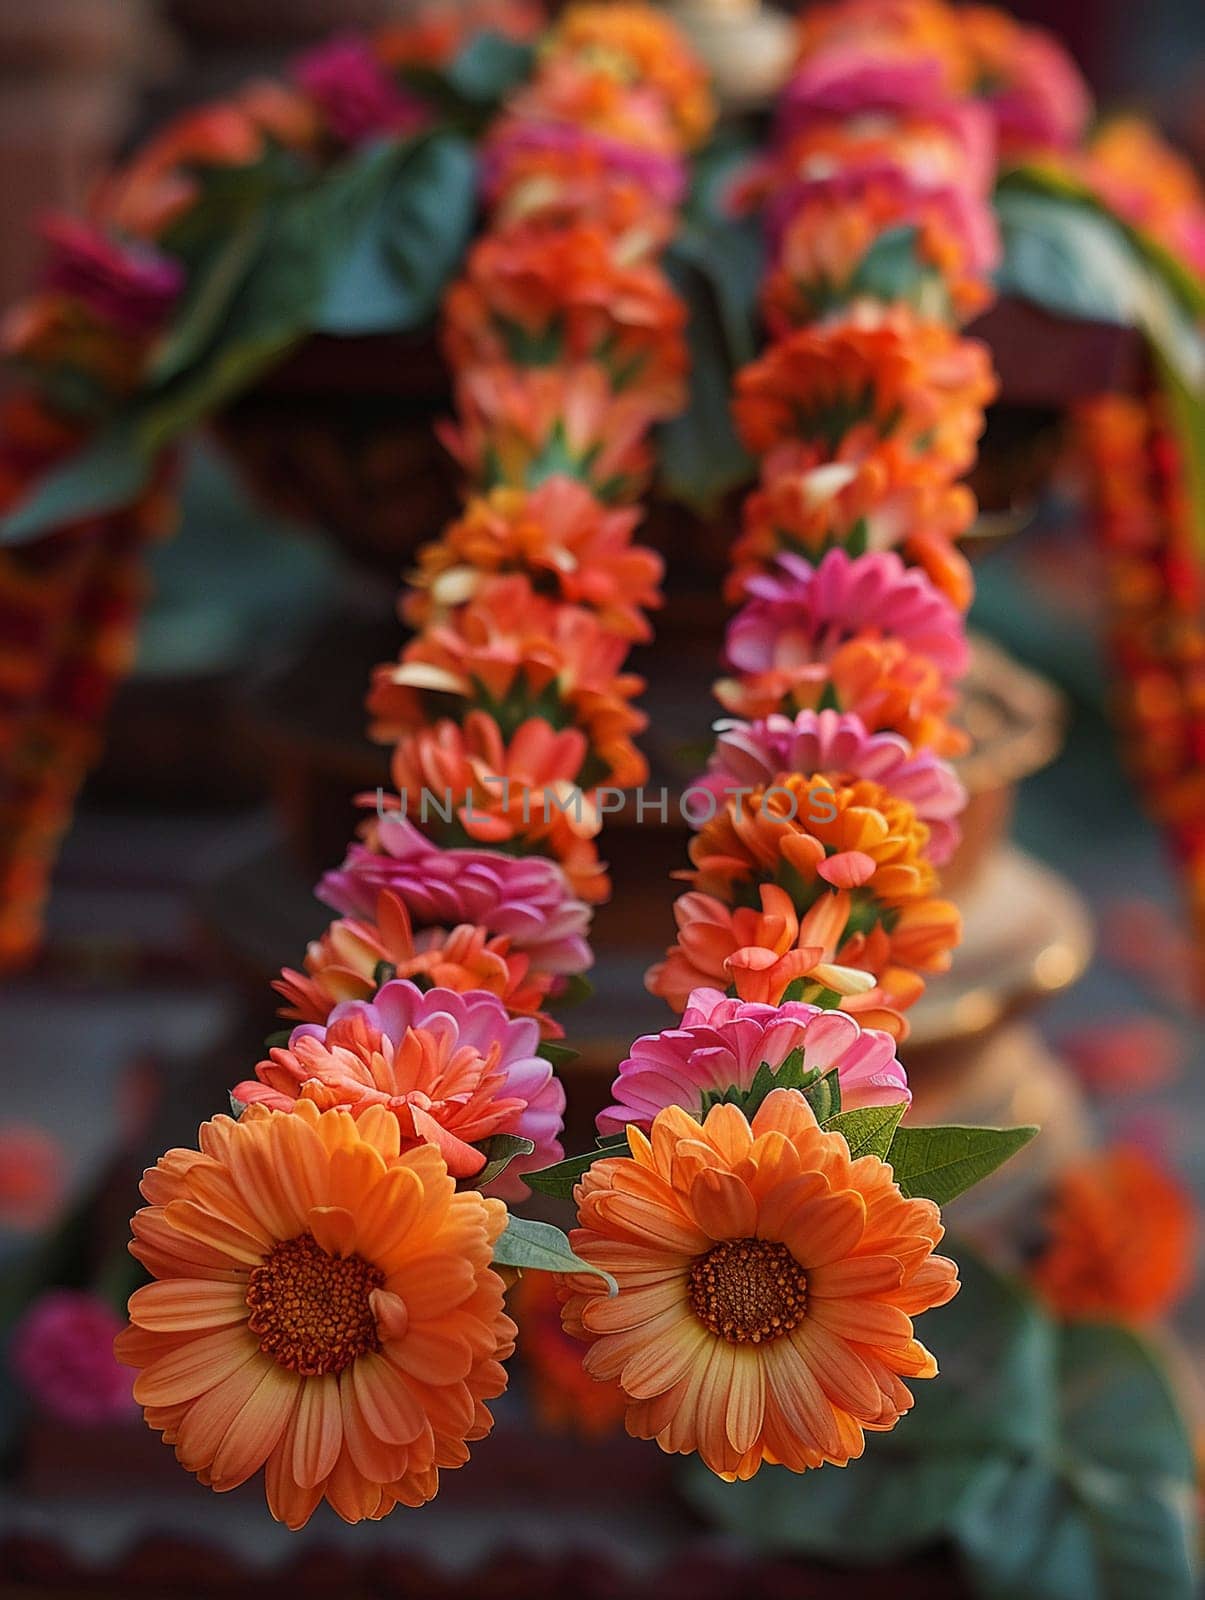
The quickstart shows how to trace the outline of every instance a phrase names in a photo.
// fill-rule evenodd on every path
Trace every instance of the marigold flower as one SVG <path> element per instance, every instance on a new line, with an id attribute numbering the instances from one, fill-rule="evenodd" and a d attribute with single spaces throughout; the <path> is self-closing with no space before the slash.
<path id="1" fill-rule="evenodd" d="M 854 1161 L 841 1134 L 823 1132 L 801 1093 L 783 1089 L 770 1094 L 750 1123 L 734 1105 L 716 1105 L 701 1124 L 677 1106 L 658 1112 L 649 1138 L 630 1128 L 631 1158 L 596 1161 L 575 1192 L 581 1224 L 571 1238 L 580 1256 L 617 1277 L 620 1293 L 610 1300 L 582 1275 L 567 1280 L 563 1316 L 567 1330 L 590 1345 L 583 1364 L 592 1377 L 618 1381 L 628 1397 L 627 1430 L 671 1453 L 693 1453 L 725 1480 L 748 1479 L 768 1460 L 799 1471 L 828 1462 L 842 1465 L 862 1454 L 865 1430 L 889 1431 L 913 1402 L 903 1378 L 933 1377 L 937 1362 L 914 1335 L 912 1317 L 951 1299 L 958 1289 L 956 1266 L 933 1251 L 944 1233 L 933 1202 L 903 1199 L 889 1166 L 873 1156 Z"/>
<path id="2" fill-rule="evenodd" d="M 587 757 L 577 780 L 589 788 L 603 781 L 621 788 L 638 787 L 647 776 L 647 766 L 631 740 L 648 721 L 629 701 L 645 687 L 640 677 L 621 671 L 629 641 L 603 627 L 592 611 L 541 597 L 522 573 L 497 576 L 444 624 L 429 627 L 406 646 L 399 662 L 376 669 L 368 703 L 377 738 L 394 738 L 430 723 L 431 713 L 457 701 L 479 705 L 515 723 L 539 715 L 554 727 L 577 726 L 587 735 Z"/>
<path id="3" fill-rule="evenodd" d="M 555 227 L 538 218 L 491 231 L 471 251 L 464 275 L 449 289 L 444 306 L 444 339 L 449 362 L 457 371 L 480 365 L 511 363 L 540 369 L 567 364 L 595 363 L 607 373 L 616 394 L 647 391 L 676 411 L 685 403 L 685 306 L 654 261 L 626 256 L 618 240 L 592 219 Z"/>
<path id="4" fill-rule="evenodd" d="M 451 524 L 439 539 L 422 547 L 403 608 L 405 619 L 417 627 L 444 619 L 451 610 L 477 596 L 488 573 L 524 572 L 536 588 L 552 587 L 564 601 L 593 608 L 602 627 L 630 640 L 648 640 L 651 632 L 642 611 L 662 604 L 658 588 L 664 565 L 657 553 L 631 541 L 641 514 L 636 507 L 604 507 L 583 484 L 556 475 L 532 491 L 500 487 L 488 494 L 471 497 L 462 516 Z"/>
<path id="5" fill-rule="evenodd" d="M 791 190 L 792 206 L 773 243 L 775 265 L 762 284 L 761 306 L 772 335 L 784 338 L 793 328 L 821 317 L 853 300 L 858 272 L 875 244 L 886 234 L 901 227 L 914 229 L 917 269 L 925 284 L 917 291 L 930 303 L 947 299 L 960 321 L 967 321 L 991 303 L 991 275 L 1000 255 L 999 238 L 988 213 L 963 186 L 917 187 L 900 168 L 870 169 L 796 183 Z"/>
<path id="6" fill-rule="evenodd" d="M 383 967 L 392 977 L 419 979 L 433 987 L 464 992 L 479 989 L 496 995 L 511 1015 L 534 1017 L 544 1038 L 559 1038 L 564 1030 L 540 1010 L 558 981 L 552 972 L 533 972 L 530 957 L 511 949 L 510 940 L 471 924 L 426 929 L 415 935 L 405 902 L 389 890 L 378 894 L 373 920 L 339 919 L 307 947 L 302 973 L 287 967 L 272 985 L 287 1003 L 280 1014 L 304 1022 L 325 1023 L 334 1007 L 345 1001 L 370 999 L 378 990 Z"/>
<path id="7" fill-rule="evenodd" d="M 385 1516 L 397 1503 L 417 1507 L 437 1493 L 439 1471 L 464 1464 L 468 1445 L 493 1426 L 484 1402 L 503 1392 L 515 1328 L 503 1310 L 503 1281 L 491 1267 L 493 1247 L 507 1220 L 503 1202 L 456 1189 L 437 1150 L 428 1144 L 401 1153 L 399 1121 L 381 1106 L 357 1118 L 303 1101 L 289 1114 L 251 1105 L 237 1122 L 223 1116 L 201 1125 L 199 1150 L 171 1150 L 142 1179 L 148 1206 L 134 1215 L 132 1252 L 158 1279 L 129 1299 L 131 1325 L 115 1341 L 118 1359 L 139 1369 L 133 1395 L 183 1465 L 216 1491 L 232 1490 L 264 1466 L 268 1509 L 292 1528 L 303 1526 L 324 1496 L 346 1522 Z"/>
<path id="8" fill-rule="evenodd" d="M 482 179 L 486 198 L 499 225 L 530 218 L 565 227 L 588 218 L 609 232 L 628 260 L 654 254 L 668 244 L 677 224 L 673 212 L 686 190 L 685 164 L 675 156 L 641 150 L 566 123 L 522 121 L 504 118 L 486 137 L 482 153 Z"/>
<path id="9" fill-rule="evenodd" d="M 472 368 L 456 376 L 457 422 L 440 429 L 443 442 L 470 476 L 484 490 L 500 485 L 534 488 L 555 472 L 579 479 L 604 503 L 637 500 L 647 482 L 653 460 L 647 434 L 654 423 L 678 410 L 676 395 L 654 397 L 645 389 L 615 394 L 603 369 L 595 365 L 533 369 L 491 366 Z"/>
<path id="10" fill-rule="evenodd" d="M 606 1136 L 635 1125 L 648 1132 L 658 1111 L 677 1104 L 700 1117 L 729 1090 L 749 1091 L 763 1063 L 776 1072 L 795 1051 L 802 1051 L 802 1071 L 838 1072 L 842 1110 L 912 1101 L 905 1072 L 896 1055 L 892 1036 L 860 1025 L 846 1013 L 793 1001 L 777 1004 L 751 1003 L 708 987 L 692 991 L 678 1027 L 636 1039 L 611 1088 L 616 1101 L 597 1115 L 597 1127 Z"/>
<path id="11" fill-rule="evenodd" d="M 917 480 L 911 467 L 898 454 L 876 456 L 861 462 L 828 462 L 814 446 L 784 443 L 763 460 L 760 486 L 744 500 L 742 533 L 732 551 L 732 570 L 726 584 L 726 597 L 736 605 L 744 599 L 750 577 L 771 570 L 783 552 L 802 554 L 814 563 L 835 545 L 853 555 L 896 548 L 924 571 L 934 585 L 961 611 L 968 609 L 974 588 L 968 564 L 951 543 L 970 528 L 977 510 L 974 494 L 963 484 Z M 895 467 L 903 467 L 902 477 L 892 475 Z"/>
<path id="12" fill-rule="evenodd" d="M 87 1292 L 59 1289 L 42 1294 L 23 1314 L 12 1331 L 9 1362 L 13 1373 L 44 1412 L 71 1426 L 85 1426 L 125 1419 L 133 1412 L 130 1376 L 114 1357 L 113 1342 L 124 1326 L 122 1320 L 106 1302 Z"/>
<path id="13" fill-rule="evenodd" d="M 465 994 L 438 988 L 423 991 L 405 979 L 384 983 L 371 1002 L 353 1001 L 336 1006 L 326 1025 L 303 1024 L 293 1030 L 286 1048 L 275 1048 L 256 1067 L 257 1078 L 239 1083 L 232 1092 L 237 1101 L 288 1111 L 300 1100 L 311 1101 L 324 1111 L 340 1105 L 357 1116 L 377 1104 L 398 1118 L 404 1150 L 422 1142 L 435 1143 L 454 1178 L 473 1178 L 486 1165 L 486 1156 L 475 1145 L 499 1132 L 533 1139 L 535 1151 L 510 1165 L 494 1191 L 516 1193 L 514 1181 L 523 1169 L 551 1165 L 564 1155 L 559 1140 L 565 1104 L 564 1092 L 549 1063 L 537 1054 L 540 1033 L 532 1019 L 510 1019 L 499 998 L 479 990 Z"/>
<path id="14" fill-rule="evenodd" d="M 618 1384 L 595 1381 L 583 1371 L 580 1344 L 563 1330 L 556 1278 L 546 1272 L 524 1272 L 508 1295 L 508 1309 L 519 1326 L 518 1344 L 527 1386 L 539 1425 L 550 1432 L 575 1435 L 584 1439 L 600 1439 L 621 1430 L 627 1401 Z"/>
<path id="15" fill-rule="evenodd" d="M 842 995 L 842 1008 L 866 1026 L 873 1026 L 898 1039 L 906 1035 L 906 1024 L 898 1011 L 914 1002 L 924 988 L 921 978 L 890 965 L 891 940 L 881 927 L 850 932 L 852 899 L 845 890 L 820 895 L 801 917 L 787 892 L 777 884 L 760 884 L 757 890 L 760 908 L 728 905 L 714 896 L 692 891 L 679 896 L 673 909 L 680 939 L 646 975 L 646 987 L 681 1012 L 695 989 L 733 986 L 742 1000 L 777 1006 L 790 986 L 806 984 L 802 999 L 816 998 L 826 989 Z M 958 942 L 956 921 L 949 942 Z"/>
<path id="16" fill-rule="evenodd" d="M 553 730 L 542 717 L 534 716 L 519 724 L 509 741 L 504 740 L 496 721 L 484 711 L 471 711 L 460 725 L 447 718 L 400 739 L 394 751 L 391 768 L 400 801 L 384 800 L 388 821 L 392 822 L 392 807 L 437 832 L 453 818 L 463 837 L 509 849 L 535 849 L 554 855 L 575 895 L 593 905 L 606 898 L 610 887 L 594 843 L 602 822 L 593 799 L 577 785 L 586 759 L 586 742 L 580 729 Z M 368 843 L 376 848 L 381 821 L 368 823 Z"/>
<path id="17" fill-rule="evenodd" d="M 499 125 L 566 126 L 581 130 L 588 136 L 680 163 L 682 143 L 665 100 L 651 86 L 625 83 L 604 65 L 563 55 L 545 57 L 533 82 L 509 97 L 509 115 Z"/>
<path id="18" fill-rule="evenodd" d="M 732 901 L 761 882 L 783 882 L 808 904 L 828 887 L 858 891 L 859 902 L 870 896 L 879 907 L 898 910 L 910 902 L 927 900 L 937 881 L 927 850 L 929 832 L 913 805 L 868 778 L 842 783 L 826 774 L 789 773 L 730 802 L 699 830 L 688 847 L 694 870 L 681 873 L 696 889 Z"/>
<path id="19" fill-rule="evenodd" d="M 1193 1273 L 1196 1229 L 1193 1202 L 1184 1187 L 1147 1154 L 1135 1147 L 1119 1145 L 1085 1158 L 1060 1173 L 1045 1216 L 1048 1238 L 1031 1268 L 1031 1283 L 1058 1315 L 1068 1318 L 1154 1320 L 1170 1309 L 1186 1289 Z"/>
<path id="20" fill-rule="evenodd" d="M 710 131 L 715 116 L 706 69 L 688 47 L 678 26 L 654 9 L 644 4 L 576 4 L 565 9 L 545 47 L 549 58 L 568 55 L 614 75 L 625 86 L 656 92 L 668 105 L 682 143 L 687 149 L 702 143 Z"/>
<path id="21" fill-rule="evenodd" d="M 989 353 L 980 342 L 960 337 L 942 322 L 919 317 L 904 305 L 882 307 L 863 301 L 842 318 L 797 330 L 738 373 L 732 411 L 746 446 L 760 456 L 784 441 L 802 441 L 824 448 L 828 460 L 851 462 L 863 461 L 890 446 L 918 475 L 948 482 L 970 468 L 984 424 L 984 407 L 996 394 Z"/>
<path id="22" fill-rule="evenodd" d="M 858 716 L 826 711 L 801 711 L 793 718 L 776 714 L 750 723 L 726 719 L 716 724 L 717 742 L 706 775 L 698 782 L 722 798 L 740 786 L 765 787 L 783 773 L 826 773 L 842 781 L 868 777 L 893 794 L 909 801 L 930 830 L 928 854 L 936 865 L 943 865 L 951 856 L 960 836 L 956 819 L 966 804 L 966 792 L 951 768 L 928 750 L 915 751 L 897 733 L 868 733 Z"/>
<path id="23" fill-rule="evenodd" d="M 889 69 L 918 60 L 935 63 L 940 69 L 943 88 L 959 93 L 969 90 L 971 69 L 960 27 L 960 13 L 943 0 L 832 0 L 828 3 L 809 8 L 800 18 L 801 62 L 827 57 L 841 59 L 849 54 L 884 63 Z"/>

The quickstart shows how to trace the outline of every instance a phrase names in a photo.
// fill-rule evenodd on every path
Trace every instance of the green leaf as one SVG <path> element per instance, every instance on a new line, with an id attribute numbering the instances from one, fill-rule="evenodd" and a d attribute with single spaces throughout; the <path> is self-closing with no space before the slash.
<path id="1" fill-rule="evenodd" d="M 823 1124 L 841 1111 L 841 1098 L 838 1069 L 833 1069 L 804 1090 L 805 1097 L 818 1121 Z"/>
<path id="2" fill-rule="evenodd" d="M 494 31 L 486 30 L 473 35 L 446 69 L 446 81 L 456 94 L 466 101 L 491 108 L 496 106 L 531 76 L 535 58 L 534 45 Z"/>
<path id="3" fill-rule="evenodd" d="M 605 1157 L 629 1154 L 626 1135 L 620 1134 L 605 1141 L 600 1140 L 597 1148 L 569 1158 L 546 1168 L 524 1173 L 524 1181 L 534 1190 L 559 1199 L 572 1199 L 574 1188 L 584 1174 L 596 1161 Z"/>
<path id="4" fill-rule="evenodd" d="M 446 133 L 428 137 L 413 145 L 377 147 L 364 158 L 360 191 L 350 196 L 343 236 L 332 262 L 324 297 L 315 319 L 315 330 L 347 337 L 405 331 L 429 321 L 462 261 L 476 210 L 476 171 L 471 149 L 463 139 Z"/>
<path id="5" fill-rule="evenodd" d="M 687 338 L 690 362 L 689 396 L 686 410 L 659 429 L 660 484 L 666 494 L 700 511 L 710 511 L 725 493 L 750 479 L 754 465 L 737 437 L 729 409 L 734 372 L 755 353 L 756 293 L 761 258 L 751 253 L 748 228 L 716 222 L 713 226 L 685 230 L 666 257 L 667 270 L 688 308 Z"/>
<path id="6" fill-rule="evenodd" d="M 0 520 L 0 544 L 19 544 L 82 519 L 116 511 L 134 502 L 150 479 L 154 461 L 153 454 L 142 446 L 128 423 L 120 422 L 99 433 L 83 448 L 37 481 L 30 493 Z"/>
<path id="7" fill-rule="evenodd" d="M 494 1264 L 498 1265 L 563 1273 L 587 1273 L 598 1276 L 606 1282 L 611 1295 L 618 1293 L 618 1285 L 611 1275 L 593 1266 L 574 1253 L 564 1233 L 552 1225 L 511 1215 L 494 1249 Z"/>
<path id="8" fill-rule="evenodd" d="M 252 268 L 265 236 L 265 214 L 260 210 L 239 220 L 231 232 L 224 233 L 204 260 L 190 273 L 188 292 L 173 326 L 159 347 L 147 373 L 151 385 L 162 384 L 182 373 L 202 356 L 211 343 L 234 296 Z"/>
<path id="9" fill-rule="evenodd" d="M 1034 1125 L 1002 1129 L 951 1126 L 943 1127 L 902 1127 L 898 1127 L 887 1158 L 893 1167 L 896 1180 L 905 1196 L 928 1198 L 942 1206 L 990 1174 L 1038 1134 Z"/>
<path id="10" fill-rule="evenodd" d="M 579 1057 L 580 1052 L 557 1041 L 542 1040 L 536 1053 L 552 1064 L 554 1068 L 569 1064 Z"/>
<path id="11" fill-rule="evenodd" d="M 912 225 L 888 229 L 875 239 L 854 273 L 842 300 L 847 301 L 865 297 L 885 303 L 907 302 L 927 315 L 950 321 L 949 298 L 940 273 L 924 260 L 919 249 L 919 230 Z"/>
<path id="12" fill-rule="evenodd" d="M 508 1133 L 499 1133 L 473 1146 L 486 1156 L 485 1166 L 466 1183 L 466 1187 L 477 1189 L 481 1188 L 498 1178 L 516 1157 L 532 1154 L 535 1147 L 532 1139 Z"/>
<path id="13" fill-rule="evenodd" d="M 835 1131 L 842 1134 L 849 1146 L 852 1159 L 871 1154 L 887 1161 L 894 1136 L 909 1102 L 901 1102 L 891 1106 L 859 1108 L 831 1116 L 823 1124 L 826 1131 Z"/>

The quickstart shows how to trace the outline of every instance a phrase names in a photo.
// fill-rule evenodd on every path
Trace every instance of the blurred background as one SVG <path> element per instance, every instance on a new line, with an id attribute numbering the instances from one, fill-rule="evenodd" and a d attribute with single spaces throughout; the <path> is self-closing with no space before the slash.
<path id="1" fill-rule="evenodd" d="M 397 651 L 396 590 L 414 540 L 436 529 L 454 477 L 421 443 L 446 405 L 437 375 L 401 403 L 383 444 L 366 421 L 352 441 L 330 438 L 331 387 L 311 363 L 276 373 L 184 451 L 180 531 L 150 550 L 151 587 L 133 671 L 116 695 L 103 754 L 84 789 L 57 868 L 41 954 L 0 989 L 0 1263 L 7 1328 L 48 1284 L 121 1297 L 125 1230 L 141 1168 L 168 1144 L 187 1143 L 278 1027 L 268 982 L 326 923 L 309 885 L 338 858 L 356 820 L 350 797 L 383 777 L 386 758 L 363 739 L 362 693 L 372 664 Z M 952 983 L 928 997 L 909 1062 L 921 1107 L 941 1116 L 1043 1122 L 1032 1163 L 965 1216 L 967 1233 L 1023 1263 L 1039 1199 L 1062 1165 L 1122 1134 L 1205 1203 L 1205 1033 L 1177 875 L 1122 766 L 1110 700 L 1095 533 L 1055 472 L 1006 542 L 984 541 L 972 625 L 989 642 L 975 679 L 985 731 L 975 781 L 982 849 L 957 886 L 970 931 Z M 299 1536 L 270 1524 L 255 1485 L 218 1499 L 176 1468 L 120 1388 L 90 1419 L 63 1417 L 11 1369 L 0 1380 L 0 1594 L 256 1594 L 427 1595 L 560 1591 L 673 1595 L 862 1593 L 821 1564 L 744 1553 L 713 1532 L 696 1498 L 683 1498 L 656 1452 L 615 1438 L 612 1416 L 576 1400 L 549 1333 L 543 1368 L 523 1371 L 499 1409 L 499 1434 L 422 1515 L 351 1530 L 322 1514 Z M 15 301 L 33 279 L 41 212 L 79 205 L 96 175 L 179 108 L 219 95 L 328 34 L 407 15 L 406 0 L 2 0 L 0 15 L 0 303 Z M 1012 12 L 1058 32 L 1103 102 L 1150 113 L 1201 168 L 1205 163 L 1205 9 L 1195 0 L 1015 0 Z M 583 1055 L 571 1087 L 573 1118 L 586 1129 L 626 1041 L 669 1022 L 641 975 L 671 934 L 669 871 L 685 849 L 682 831 L 654 826 L 610 842 L 615 902 L 600 915 L 597 996 L 565 1021 Z M 711 720 L 707 694 L 722 621 L 695 529 L 668 508 L 654 513 L 651 539 L 668 554 L 672 602 L 660 645 L 635 664 L 649 679 L 651 781 L 681 785 Z M 1182 1298 L 1168 1352 L 1192 1428 L 1205 1338 L 1205 1294 Z M 939 1550 L 908 1559 L 891 1581 L 900 1596 L 972 1593 Z M 540 1351 L 547 1308 L 531 1307 L 532 1350 Z M 113 1377 L 85 1367 L 81 1381 L 99 1393 Z M 304 489 L 289 481 L 300 451 L 307 461 Z"/>

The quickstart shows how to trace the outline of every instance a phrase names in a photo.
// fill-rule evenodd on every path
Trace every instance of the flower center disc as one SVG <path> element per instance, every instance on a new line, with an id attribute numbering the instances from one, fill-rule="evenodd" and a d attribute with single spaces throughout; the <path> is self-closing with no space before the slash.
<path id="1" fill-rule="evenodd" d="M 251 1271 L 246 1296 L 250 1330 L 260 1336 L 260 1349 L 286 1368 L 306 1377 L 341 1372 L 358 1356 L 380 1349 L 375 1320 L 369 1300 L 370 1292 L 384 1283 L 384 1273 L 356 1254 L 343 1258 L 328 1256 L 310 1233 L 277 1244 L 262 1263 Z"/>
<path id="2" fill-rule="evenodd" d="M 752 1238 L 720 1242 L 693 1263 L 689 1273 L 689 1299 L 696 1316 L 713 1333 L 736 1344 L 770 1342 L 792 1331 L 802 1319 L 806 1305 L 806 1275 L 785 1244 Z"/>

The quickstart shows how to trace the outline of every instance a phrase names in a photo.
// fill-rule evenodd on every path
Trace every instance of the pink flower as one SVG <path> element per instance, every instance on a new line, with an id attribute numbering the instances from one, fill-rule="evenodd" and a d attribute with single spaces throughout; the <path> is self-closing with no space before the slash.
<path id="1" fill-rule="evenodd" d="M 334 1007 L 325 1025 L 303 1024 L 292 1031 L 287 1048 L 276 1048 L 256 1068 L 256 1078 L 236 1085 L 232 1096 L 243 1104 L 260 1103 L 288 1112 L 299 1098 L 313 1101 L 322 1110 L 343 1106 L 355 1116 L 381 1105 L 398 1117 L 404 1148 L 431 1142 L 438 1147 L 454 1177 L 471 1178 L 481 1171 L 486 1158 L 476 1145 L 498 1133 L 510 1133 L 533 1140 L 535 1151 L 514 1161 L 490 1191 L 518 1198 L 527 1192 L 518 1173 L 560 1161 L 565 1096 L 549 1062 L 538 1055 L 539 1025 L 530 1018 L 511 1019 L 499 998 L 485 991 L 421 990 L 406 979 L 386 983 L 371 1002 L 349 1001 Z"/>
<path id="2" fill-rule="evenodd" d="M 818 712 L 804 709 L 792 717 L 777 713 L 752 722 L 730 719 L 716 723 L 718 737 L 707 775 L 699 782 L 721 799 L 735 788 L 770 785 L 784 773 L 822 774 L 843 779 L 870 779 L 911 804 L 931 831 L 928 854 L 936 865 L 943 865 L 951 856 L 961 835 L 956 819 L 966 804 L 966 792 L 951 767 L 929 750 L 914 751 L 905 739 L 892 732 L 868 733 L 860 717 L 828 709 Z"/>
<path id="3" fill-rule="evenodd" d="M 372 139 L 412 132 L 423 126 L 428 119 L 427 109 L 417 97 L 401 88 L 363 40 L 353 36 L 337 37 L 301 55 L 294 64 L 293 75 L 299 87 L 317 103 L 336 139 L 349 146 L 357 146 Z"/>
<path id="4" fill-rule="evenodd" d="M 688 184 L 686 165 L 682 160 L 666 153 L 644 148 L 570 122 L 540 121 L 517 117 L 504 122 L 482 150 L 482 186 L 488 204 L 495 203 L 516 161 L 546 152 L 555 157 L 565 153 L 586 153 L 615 178 L 632 180 L 646 189 L 650 200 L 657 205 L 675 209 L 683 199 Z"/>
<path id="5" fill-rule="evenodd" d="M 802 66 L 780 100 L 776 138 L 784 145 L 812 124 L 848 118 L 915 118 L 940 130 L 961 153 L 960 179 L 974 195 L 986 197 L 993 187 L 997 165 L 993 121 L 983 106 L 964 98 L 952 97 L 944 88 L 942 63 L 932 58 L 906 59 L 894 56 L 865 54 L 858 45 L 822 51 Z"/>
<path id="6" fill-rule="evenodd" d="M 43 274 L 43 286 L 81 301 L 98 319 L 129 335 L 152 334 L 161 328 L 185 284 L 185 273 L 179 262 L 144 243 L 118 243 L 89 222 L 57 214 L 44 218 L 40 228 L 51 249 Z"/>
<path id="7" fill-rule="evenodd" d="M 994 119 L 1001 155 L 1015 158 L 1045 150 L 1071 151 L 1081 142 L 1092 115 L 1092 97 L 1077 65 L 1059 41 L 1042 27 L 1019 26 L 986 9 L 973 11 L 972 50 L 979 58 L 981 98 Z"/>
<path id="8" fill-rule="evenodd" d="M 762 1062 L 777 1070 L 796 1048 L 802 1048 L 804 1070 L 838 1071 L 843 1110 L 910 1102 L 911 1095 L 890 1034 L 861 1026 L 848 1014 L 791 1001 L 777 1006 L 728 998 L 717 989 L 699 988 L 692 992 L 679 1026 L 637 1039 L 611 1088 L 617 1102 L 599 1114 L 596 1125 L 603 1135 L 620 1132 L 630 1121 L 647 1130 L 658 1111 L 674 1103 L 692 1111 L 703 1111 L 709 1092 L 749 1088 Z"/>
<path id="9" fill-rule="evenodd" d="M 13 1331 L 10 1353 L 11 1369 L 39 1405 L 52 1416 L 72 1425 L 91 1425 L 135 1416 L 136 1410 L 132 1397 L 132 1374 L 115 1360 L 112 1344 L 125 1325 L 113 1309 L 89 1292 L 55 1289 L 43 1295 L 28 1309 Z"/>
<path id="10" fill-rule="evenodd" d="M 852 557 L 841 548 L 833 548 L 816 567 L 792 552 L 780 555 L 772 572 L 749 577 L 746 586 L 748 601 L 730 622 L 726 638 L 727 662 L 739 672 L 790 671 L 825 679 L 824 664 L 842 645 L 853 639 L 896 639 L 914 654 L 925 656 L 947 677 L 958 677 L 967 670 L 969 655 L 962 615 L 921 570 L 907 567 L 894 551 L 879 551 Z"/>
<path id="11" fill-rule="evenodd" d="M 315 890 L 320 900 L 345 915 L 372 920 L 380 890 L 391 890 L 404 901 L 416 928 L 473 924 L 511 939 L 511 950 L 526 952 L 534 966 L 563 976 L 584 972 L 594 960 L 586 938 L 592 913 L 584 902 L 575 898 L 561 868 L 545 857 L 518 857 L 484 849 L 441 849 L 404 818 L 386 815 L 375 828 L 379 852 L 354 844 L 340 869 L 326 873 Z"/>

